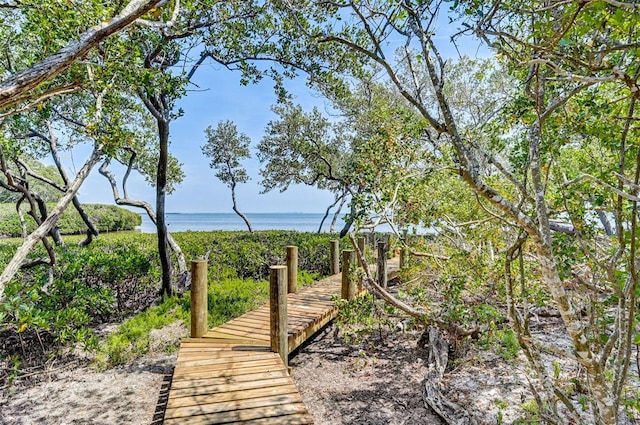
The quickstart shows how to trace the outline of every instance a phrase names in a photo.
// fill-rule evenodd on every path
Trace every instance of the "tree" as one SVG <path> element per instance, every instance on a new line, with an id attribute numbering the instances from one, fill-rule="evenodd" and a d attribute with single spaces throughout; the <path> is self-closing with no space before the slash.
<path id="1" fill-rule="evenodd" d="M 505 276 L 511 286 L 512 278 L 509 264 L 521 255 L 525 242 L 536 258 L 537 270 L 561 316 L 577 361 L 585 370 L 592 417 L 577 410 L 569 396 L 550 378 L 540 357 L 540 345 L 527 330 L 528 303 L 516 307 L 512 292 L 508 296 L 510 319 L 522 347 L 544 386 L 537 398 L 542 420 L 552 422 L 615 423 L 626 378 L 637 318 L 635 314 L 637 280 L 635 259 L 635 242 L 628 243 L 622 236 L 611 246 L 597 252 L 609 256 L 604 262 L 590 250 L 591 245 L 582 245 L 583 260 L 599 278 L 595 288 L 587 282 L 581 289 L 590 293 L 593 300 L 606 301 L 598 287 L 614 292 L 618 301 L 614 313 L 603 315 L 616 325 L 606 330 L 581 316 L 582 293 L 569 293 L 564 286 L 575 274 L 567 274 L 558 260 L 568 255 L 562 251 L 579 242 L 571 237 L 581 232 L 582 220 L 565 225 L 554 220 L 563 217 L 563 211 L 553 209 L 558 195 L 570 201 L 578 196 L 584 205 L 583 193 L 576 184 L 591 178 L 580 172 L 575 180 L 564 179 L 556 159 L 562 148 L 554 132 L 560 128 L 564 114 L 578 118 L 569 107 L 590 89 L 617 94 L 608 101 L 618 107 L 609 109 L 606 119 L 609 124 L 636 121 L 635 102 L 639 94 L 636 44 L 639 12 L 635 4 L 609 1 L 579 2 L 455 2 L 453 8 L 461 11 L 464 22 L 508 58 L 509 69 L 520 82 L 520 94 L 511 100 L 517 123 L 493 119 L 473 131 L 464 131 L 464 120 L 454 112 L 455 99 L 446 91 L 451 72 L 437 42 L 438 15 L 444 3 L 423 1 L 395 2 L 366 1 L 362 2 L 323 3 L 287 5 L 299 21 L 299 30 L 320 43 L 347 48 L 380 67 L 389 80 L 428 124 L 422 139 L 451 152 L 453 166 L 491 214 L 500 216 L 508 225 Z M 627 161 L 629 126 L 621 125 L 616 144 L 619 148 L 617 182 L 606 186 L 615 193 L 619 235 L 629 229 L 635 241 L 637 167 Z M 331 14 L 341 25 L 309 22 L 302 17 Z M 389 55 L 389 40 L 401 40 L 396 46 L 401 54 L 394 58 Z M 596 110 L 582 102 L 581 113 Z M 631 215 L 621 214 L 625 208 Z"/>
<path id="2" fill-rule="evenodd" d="M 231 192 L 234 212 L 243 219 L 250 233 L 254 231 L 247 216 L 238 210 L 236 199 L 236 186 L 240 183 L 245 183 L 250 179 L 245 169 L 241 166 L 240 160 L 251 157 L 249 148 L 251 140 L 248 136 L 243 133 L 239 133 L 236 126 L 232 121 L 220 121 L 215 129 L 210 126 L 204 131 L 207 137 L 207 143 L 202 146 L 202 151 L 205 156 L 211 159 L 209 166 L 216 171 L 216 177 L 230 188 Z"/>
<path id="3" fill-rule="evenodd" d="M 131 0 L 118 14 L 116 8 L 86 9 L 67 15 L 79 19 L 75 22 L 69 21 L 69 25 L 56 27 L 57 31 L 49 31 L 50 25 L 41 26 L 42 17 L 51 18 L 51 15 L 42 13 L 42 3 L 27 1 L 11 4 L 2 9 L 2 13 L 7 15 L 5 22 L 20 22 L 20 26 L 6 25 L 0 28 L 3 38 L 11 45 L 16 45 L 15 54 L 11 55 L 11 49 L 7 50 L 2 67 L 3 75 L 8 75 L 0 84 L 0 106 L 3 119 L 24 110 L 28 110 L 46 99 L 65 93 L 79 91 L 79 77 L 87 75 L 77 70 L 67 73 L 79 59 L 88 55 L 96 45 L 126 27 L 158 4 L 161 0 Z M 58 218 L 75 196 L 81 184 L 99 159 L 103 148 L 102 144 L 96 144 L 93 152 L 76 176 L 66 187 L 66 192 L 35 231 L 26 238 L 0 276 L 0 299 L 6 285 L 15 274 L 34 245 L 45 237 L 54 228 Z M 51 11 L 68 13 L 69 5 L 49 4 Z M 105 21 L 99 25 L 90 27 L 86 24 L 96 16 L 97 11 Z M 17 38 L 26 32 L 30 34 L 29 38 L 17 43 Z M 87 28 L 78 36 L 78 27 Z M 51 54 L 52 47 L 57 50 Z M 37 43 L 29 43 L 35 39 Z"/>
<path id="4" fill-rule="evenodd" d="M 298 38 L 294 26 L 276 15 L 270 2 L 194 0 L 187 3 L 175 3 L 173 12 L 165 11 L 170 24 L 160 26 L 152 25 L 132 35 L 133 48 L 139 55 L 138 78 L 131 80 L 139 97 L 156 121 L 159 152 L 156 176 L 156 200 L 158 247 L 162 269 L 162 292 L 172 294 L 172 270 L 171 259 L 167 248 L 168 242 L 167 230 L 164 215 L 171 122 L 181 116 L 181 111 L 174 111 L 175 101 L 184 95 L 192 76 L 205 61 L 212 60 L 232 70 L 241 71 L 241 84 L 248 84 L 259 80 L 265 76 L 270 76 L 276 83 L 275 90 L 281 98 L 287 96 L 282 84 L 283 78 L 295 76 L 295 69 L 312 67 L 314 63 L 297 59 L 304 48 L 292 42 Z M 188 55 L 195 44 L 202 48 L 199 58 L 192 63 Z M 262 61 L 277 65 L 266 67 L 257 66 Z M 176 72 L 181 67 L 184 71 Z"/>
<path id="5" fill-rule="evenodd" d="M 132 0 L 117 14 L 103 17 L 104 21 L 100 24 L 89 28 L 83 32 L 77 38 L 77 32 L 69 41 L 63 40 L 55 40 L 57 44 L 65 45 L 56 52 L 45 57 L 34 63 L 28 64 L 24 70 L 14 70 L 14 64 L 22 62 L 12 61 L 4 70 L 9 71 L 10 76 L 0 82 L 0 109 L 5 109 L 23 102 L 28 102 L 35 104 L 42 100 L 70 89 L 71 83 L 64 86 L 51 87 L 39 93 L 29 93 L 34 89 L 64 72 L 97 45 L 110 36 L 120 31 L 160 3 L 161 0 Z M 35 14 L 41 14 L 43 5 L 39 2 L 22 1 L 13 5 L 8 5 L 3 9 L 8 10 L 12 13 L 16 12 L 14 18 L 21 15 L 31 17 Z M 80 18 L 87 10 L 82 10 L 69 16 Z M 100 13 L 113 12 L 113 8 L 101 8 Z M 66 22 L 66 27 L 73 26 L 77 30 L 76 22 Z M 31 52 L 33 57 L 38 57 L 41 52 Z M 84 15 L 84 19 L 91 18 L 91 15 Z M 68 5 L 66 9 L 73 9 L 73 5 Z M 53 9 L 53 5 L 46 5 Z M 44 52 L 50 51 L 46 48 Z"/>
<path id="6" fill-rule="evenodd" d="M 292 184 L 304 184 L 333 192 L 337 199 L 327 210 L 339 203 L 341 207 L 358 189 L 356 184 L 350 184 L 347 179 L 348 166 L 351 156 L 351 139 L 340 126 L 332 124 L 316 107 L 309 113 L 304 112 L 301 106 L 286 101 L 271 108 L 280 119 L 268 122 L 263 138 L 258 145 L 258 157 L 264 165 L 260 172 L 263 178 L 261 183 L 265 192 L 278 188 L 283 192 Z M 346 226 L 350 226 L 349 219 Z M 335 214 L 339 214 L 339 208 Z"/>

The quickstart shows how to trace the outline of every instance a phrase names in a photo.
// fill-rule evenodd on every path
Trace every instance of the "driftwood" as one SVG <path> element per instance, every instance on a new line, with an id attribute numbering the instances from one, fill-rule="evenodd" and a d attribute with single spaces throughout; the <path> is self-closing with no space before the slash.
<path id="1" fill-rule="evenodd" d="M 448 360 L 448 343 L 442 336 L 440 330 L 436 327 L 430 327 L 425 332 L 420 342 L 429 353 L 427 364 L 428 370 L 425 376 L 423 397 L 426 405 L 432 409 L 437 414 L 448 424 L 453 425 L 475 425 L 476 423 L 468 412 L 461 406 L 445 398 L 440 391 L 440 384 L 446 368 Z"/>

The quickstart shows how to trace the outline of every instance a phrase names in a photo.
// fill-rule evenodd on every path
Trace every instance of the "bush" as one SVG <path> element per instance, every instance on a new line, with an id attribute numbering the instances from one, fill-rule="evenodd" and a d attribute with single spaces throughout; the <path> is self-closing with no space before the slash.
<path id="1" fill-rule="evenodd" d="M 69 236 L 66 246 L 54 246 L 58 262 L 53 271 L 53 282 L 44 289 L 50 279 L 46 266 L 21 271 L 7 287 L 4 301 L 0 305 L 0 371 L 4 359 L 13 359 L 11 364 L 26 368 L 33 367 L 35 361 L 29 357 L 36 351 L 46 358 L 55 355 L 60 347 L 81 343 L 87 346 L 98 347 L 93 330 L 100 323 L 126 320 L 98 349 L 98 363 L 104 366 L 123 363 L 149 350 L 149 332 L 177 321 L 190 325 L 188 292 L 181 298 L 159 299 L 160 268 L 155 235 L 135 233 L 103 234 L 85 248 L 73 243 L 82 236 Z M 246 232 L 191 232 L 173 234 L 189 260 L 209 254 L 209 327 L 217 326 L 267 301 L 269 265 L 285 262 L 286 245 L 297 245 L 299 249 L 299 284 L 304 285 L 328 273 L 330 236 L 286 231 L 267 231 L 250 234 Z M 8 262 L 20 243 L 18 239 L 5 239 L 0 244 L 0 269 Z M 7 370 L 7 374 L 0 372 L 0 386 L 20 371 Z M 39 244 L 30 255 L 30 259 L 46 256 L 44 248 Z M 31 341 L 26 350 L 20 342 Z"/>
<path id="2" fill-rule="evenodd" d="M 94 204 L 84 204 L 83 207 L 88 216 L 96 227 L 101 232 L 110 232 L 132 230 L 141 224 L 141 216 L 137 213 L 128 210 L 114 205 Z M 18 215 L 15 209 L 15 204 L 0 204 L 0 236 L 5 237 L 18 237 L 22 235 L 22 231 Z M 81 234 L 85 233 L 87 229 L 78 212 L 71 205 L 65 211 L 59 219 L 57 224 L 62 234 Z M 32 231 L 36 228 L 36 224 L 31 217 L 26 216 L 27 230 Z M 48 209 L 53 208 L 55 204 L 47 204 Z"/>
<path id="3" fill-rule="evenodd" d="M 299 269 L 322 275 L 329 275 L 329 260 L 330 240 L 337 239 L 337 235 L 308 233 L 293 231 L 279 231 L 259 231 L 252 233 L 237 231 L 192 232 L 175 233 L 174 237 L 182 248 L 187 258 L 198 258 L 208 254 L 209 262 L 209 273 L 214 275 L 218 279 L 233 277 L 243 279 L 266 280 L 269 276 L 269 266 L 279 264 L 284 264 L 286 260 L 286 246 L 293 245 L 298 246 Z M 348 240 L 342 239 L 341 248 L 346 248 L 350 246 Z"/>

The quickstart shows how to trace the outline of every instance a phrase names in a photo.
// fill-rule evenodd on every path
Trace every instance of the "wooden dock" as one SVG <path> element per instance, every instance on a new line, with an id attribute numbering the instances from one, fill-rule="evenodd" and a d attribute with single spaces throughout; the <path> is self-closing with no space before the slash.
<path id="1" fill-rule="evenodd" d="M 278 353 L 270 352 L 270 306 L 266 305 L 208 331 L 202 338 L 184 338 L 181 344 L 170 390 L 164 420 L 166 425 L 181 424 L 310 424 L 314 421 L 306 408 L 289 374 L 287 367 Z M 337 309 L 332 300 L 334 295 L 341 293 L 341 274 L 336 274 L 287 296 L 288 342 L 288 354 L 293 351 L 324 326 L 337 316 Z M 389 274 L 398 273 L 398 259 L 389 261 Z"/>

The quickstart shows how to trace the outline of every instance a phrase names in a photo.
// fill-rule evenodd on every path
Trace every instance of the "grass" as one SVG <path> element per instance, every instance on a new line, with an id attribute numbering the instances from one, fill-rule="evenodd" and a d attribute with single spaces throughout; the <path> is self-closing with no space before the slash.
<path id="1" fill-rule="evenodd" d="M 176 322 L 180 322 L 190 329 L 190 296 L 187 292 L 183 297 L 165 298 L 159 305 L 153 306 L 139 313 L 124 321 L 117 331 L 108 336 L 99 346 L 96 361 L 96 366 L 101 369 L 125 363 L 143 355 L 149 352 L 151 343 L 150 336 L 151 331 L 155 329 L 161 329 Z M 216 327 L 265 303 L 268 299 L 268 282 L 234 278 L 220 281 L 210 280 L 208 291 L 208 328 Z M 175 344 L 167 347 L 168 351 L 177 348 L 178 342 L 176 339 Z M 306 273 L 302 281 L 308 281 L 311 274 Z"/>
<path id="2" fill-rule="evenodd" d="M 155 235 L 129 232 L 103 234 L 87 247 L 76 246 L 83 236 L 65 235 L 65 246 L 54 246 L 58 262 L 54 270 L 54 282 L 45 294 L 41 289 L 48 279 L 47 269 L 42 267 L 19 272 L 5 290 L 6 302 L 0 306 L 0 329 L 23 337 L 47 335 L 49 342 L 41 357 L 31 356 L 33 365 L 46 356 L 64 355 L 62 348 L 82 345 L 95 353 L 96 365 L 103 369 L 128 362 L 153 350 L 171 350 L 177 347 L 180 335 L 176 336 L 173 328 L 164 332 L 159 345 L 153 331 L 179 322 L 182 328 L 190 329 L 190 297 L 188 293 L 181 297 L 157 300 L 159 273 Z M 299 246 L 298 287 L 308 286 L 328 273 L 329 240 L 336 235 L 321 235 L 287 231 L 264 231 L 251 234 L 244 232 L 187 232 L 175 234 L 187 258 L 198 258 L 209 252 L 208 289 L 209 328 L 215 327 L 267 302 L 269 265 L 285 263 L 286 245 Z M 17 238 L 0 240 L 0 267 L 6 265 L 22 241 Z M 100 340 L 93 333 L 94 327 L 104 323 L 119 323 L 117 330 Z M 30 255 L 30 259 L 45 256 L 44 249 L 39 244 Z M 13 349 L 1 354 L 21 356 L 24 352 Z M 164 340 L 171 332 L 174 343 Z M 22 361 L 20 368 L 33 366 Z M 7 374 L 0 373 L 0 385 Z"/>

